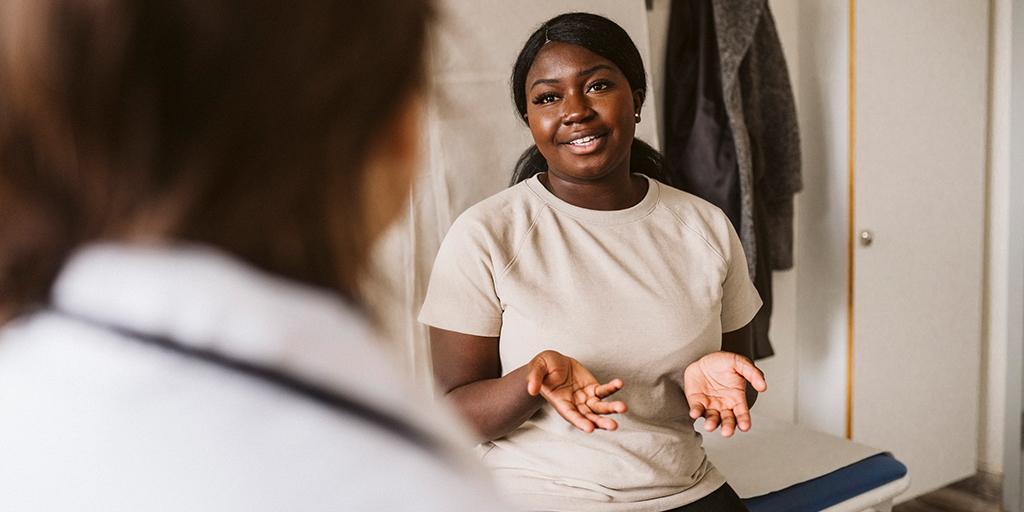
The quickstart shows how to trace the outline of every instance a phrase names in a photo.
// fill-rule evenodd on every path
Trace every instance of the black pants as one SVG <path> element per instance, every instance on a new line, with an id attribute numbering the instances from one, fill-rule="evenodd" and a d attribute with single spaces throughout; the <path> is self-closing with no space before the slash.
<path id="1" fill-rule="evenodd" d="M 725 483 L 715 491 L 707 496 L 695 502 L 666 512 L 748 512 L 748 510 L 729 484 Z"/>

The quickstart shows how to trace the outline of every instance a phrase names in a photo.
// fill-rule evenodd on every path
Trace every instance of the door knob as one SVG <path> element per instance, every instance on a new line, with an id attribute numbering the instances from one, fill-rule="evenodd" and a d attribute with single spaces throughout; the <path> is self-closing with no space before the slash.
<path id="1" fill-rule="evenodd" d="M 865 247 L 869 246 L 872 244 L 874 236 L 870 230 L 864 230 L 859 233 L 858 237 L 861 245 Z"/>

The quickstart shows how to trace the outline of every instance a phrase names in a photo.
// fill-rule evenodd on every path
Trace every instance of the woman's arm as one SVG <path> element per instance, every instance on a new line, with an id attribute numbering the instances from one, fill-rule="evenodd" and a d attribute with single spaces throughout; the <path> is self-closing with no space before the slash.
<path id="1" fill-rule="evenodd" d="M 742 355 L 752 360 L 753 358 L 753 348 L 751 344 L 751 332 L 752 328 L 750 323 L 737 330 L 722 334 L 722 351 L 729 352 Z M 748 382 L 746 386 L 746 395 L 748 408 L 752 408 L 758 397 L 758 393 Z"/>
<path id="2" fill-rule="evenodd" d="M 441 388 L 467 421 L 484 440 L 492 440 L 507 434 L 531 417 L 545 402 L 540 396 L 530 396 L 527 391 L 529 368 L 525 365 L 503 377 L 498 348 L 498 338 L 477 336 L 430 327 L 431 350 L 435 377 Z"/>
<path id="3" fill-rule="evenodd" d="M 551 350 L 542 351 L 527 364 L 502 377 L 497 338 L 476 336 L 431 327 L 432 355 L 435 377 L 447 396 L 483 439 L 490 440 L 506 435 L 531 417 L 546 400 L 566 421 L 587 433 L 596 429 L 615 430 L 618 423 L 604 415 L 626 412 L 627 406 L 621 401 L 610 402 L 603 400 L 623 387 L 622 380 L 615 379 L 606 384 L 600 384 L 593 375 L 576 360 Z"/>

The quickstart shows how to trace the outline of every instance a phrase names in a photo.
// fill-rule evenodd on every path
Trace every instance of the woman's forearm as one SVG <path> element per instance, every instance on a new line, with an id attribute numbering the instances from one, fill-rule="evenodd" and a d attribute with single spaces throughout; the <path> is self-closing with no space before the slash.
<path id="1" fill-rule="evenodd" d="M 525 365 L 502 377 L 476 381 L 460 386 L 448 392 L 447 398 L 453 402 L 464 418 L 476 431 L 483 441 L 493 440 L 503 436 L 515 429 L 535 414 L 545 401 L 541 396 L 530 396 L 527 391 L 528 366 Z"/>

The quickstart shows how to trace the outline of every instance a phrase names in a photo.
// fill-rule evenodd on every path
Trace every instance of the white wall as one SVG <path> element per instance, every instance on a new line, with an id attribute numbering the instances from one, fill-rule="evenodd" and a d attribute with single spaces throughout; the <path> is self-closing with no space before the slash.
<path id="1" fill-rule="evenodd" d="M 1007 255 L 1009 230 L 1009 163 L 1010 66 L 1011 0 L 991 0 L 989 131 L 986 228 L 985 288 L 983 316 L 981 386 L 979 425 L 979 469 L 995 473 L 1003 473 L 1003 431 L 1005 410 L 1006 360 L 1008 337 L 1007 329 L 1008 267 Z"/>
<path id="2" fill-rule="evenodd" d="M 1006 435 L 1004 446 L 1003 471 L 1004 482 L 1003 497 L 1006 510 L 1024 510 L 1024 492 L 1024 459 L 1018 435 L 1022 432 L 1022 418 L 1020 414 L 1024 400 L 1024 379 L 1022 369 L 1024 362 L 1024 146 L 1021 142 L 1024 134 L 1024 4 L 1019 0 L 1014 0 L 1016 10 L 1000 9 L 1003 16 L 1012 20 L 1012 35 L 1000 30 L 1001 35 L 1010 39 L 1011 61 L 1003 65 L 1009 69 L 1010 90 L 1005 93 L 1010 95 L 1010 117 L 1009 140 L 1017 142 L 1006 149 L 1009 154 L 1009 192 L 1007 241 L 1008 265 L 1007 277 L 1008 297 L 1006 302 L 1007 316 L 1007 334 L 1005 359 L 1005 368 L 1007 380 L 1003 420 Z M 1009 7 L 1009 1 L 999 5 Z"/>
<path id="3" fill-rule="evenodd" d="M 797 224 L 797 279 L 796 306 L 797 310 L 796 419 L 799 424 L 838 436 L 845 435 L 847 376 L 847 227 L 849 207 L 848 196 L 848 66 L 848 0 L 820 0 L 799 3 L 797 41 L 798 48 L 797 105 L 802 140 L 804 191 L 796 198 L 800 213 Z"/>
<path id="4" fill-rule="evenodd" d="M 771 381 L 770 390 L 757 405 L 759 411 L 790 422 L 796 422 L 798 341 L 797 330 L 797 281 L 801 263 L 795 247 L 795 267 L 789 271 L 773 272 L 773 309 L 770 335 L 776 355 L 760 363 L 761 367 Z M 770 0 L 769 5 L 773 13 L 783 48 L 796 97 L 800 98 L 800 85 L 797 80 L 800 68 L 799 21 L 798 0 Z M 799 226 L 801 214 L 801 195 L 797 195 L 795 223 Z M 798 231 L 795 236 L 795 246 L 800 247 L 800 236 Z M 808 171 L 804 168 L 805 177 Z"/>

